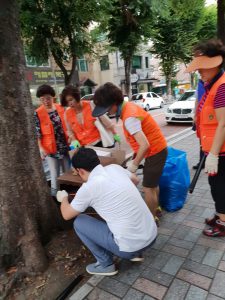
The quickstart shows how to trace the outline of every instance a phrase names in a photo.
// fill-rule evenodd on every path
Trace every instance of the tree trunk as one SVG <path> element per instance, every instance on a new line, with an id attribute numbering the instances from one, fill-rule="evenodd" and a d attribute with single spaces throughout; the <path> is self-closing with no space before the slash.
<path id="1" fill-rule="evenodd" d="M 57 210 L 49 195 L 49 190 L 45 180 L 35 135 L 35 129 L 33 119 L 33 108 L 27 83 L 25 81 L 25 63 L 23 49 L 20 37 L 18 6 L 17 0 L 2 0 L 0 4 L 0 91 L 0 164 L 1 168 L 0 175 L 0 262 L 1 266 L 8 266 L 15 263 L 18 256 L 22 257 L 26 267 L 29 271 L 36 272 L 43 271 L 47 265 L 47 261 L 42 244 L 48 240 L 52 229 L 56 225 Z"/>
<path id="2" fill-rule="evenodd" d="M 127 57 L 127 59 L 126 57 L 124 61 L 125 69 L 125 93 L 129 98 L 131 95 L 131 84 L 130 80 L 131 68 L 131 57 Z"/>
<path id="3" fill-rule="evenodd" d="M 79 86 L 79 74 L 77 68 L 77 59 L 75 55 L 72 58 L 72 66 L 68 79 L 66 84 L 66 80 L 65 83 L 66 85 L 71 84 L 69 85 Z"/>
<path id="4" fill-rule="evenodd" d="M 169 102 L 172 98 L 172 91 L 171 84 L 172 80 L 171 75 L 167 75 L 166 78 L 166 83 L 167 91 L 167 95 Z"/>
<path id="5" fill-rule="evenodd" d="M 218 38 L 222 40 L 223 44 L 225 44 L 225 0 L 217 0 L 217 34 Z"/>
<path id="6" fill-rule="evenodd" d="M 195 84 L 194 80 L 195 78 L 195 74 L 194 73 L 190 73 L 190 74 L 191 88 L 194 89 Z"/>

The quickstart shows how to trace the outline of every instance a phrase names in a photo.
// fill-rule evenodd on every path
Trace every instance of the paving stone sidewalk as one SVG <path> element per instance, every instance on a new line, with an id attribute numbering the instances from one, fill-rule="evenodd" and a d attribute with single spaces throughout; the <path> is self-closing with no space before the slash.
<path id="1" fill-rule="evenodd" d="M 111 277 L 94 276 L 75 293 L 70 299 L 73 300 L 116 300 L 120 299 L 129 300 L 153 300 L 151 299 L 179 300 L 183 299 L 190 300 L 214 300 L 225 299 L 225 238 L 208 238 L 202 235 L 202 229 L 205 228 L 204 222 L 204 218 L 210 216 L 214 211 L 213 201 L 211 197 L 207 180 L 207 176 L 202 172 L 197 184 L 196 188 L 193 194 L 189 195 L 184 208 L 177 212 L 173 213 L 165 213 L 162 217 L 157 239 L 153 247 L 145 252 L 145 259 L 143 263 L 133 263 L 125 261 L 120 262 L 118 275 Z M 199 145 L 194 134 L 173 145 L 173 147 L 187 152 L 189 165 L 190 169 L 198 161 Z M 191 171 L 191 177 L 193 177 L 193 171 Z"/>

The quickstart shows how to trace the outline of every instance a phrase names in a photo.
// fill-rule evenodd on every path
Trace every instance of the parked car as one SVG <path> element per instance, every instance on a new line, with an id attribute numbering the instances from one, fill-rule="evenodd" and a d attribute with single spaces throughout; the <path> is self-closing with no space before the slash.
<path id="1" fill-rule="evenodd" d="M 194 119 L 195 102 L 196 98 L 195 95 L 196 91 L 194 90 L 189 90 L 182 94 L 181 96 L 178 100 L 171 105 L 170 105 L 165 114 L 166 119 L 167 123 L 176 122 L 184 123 L 188 122 L 192 123 Z"/>
<path id="2" fill-rule="evenodd" d="M 142 93 L 134 94 L 131 99 L 133 102 L 140 106 L 147 111 L 154 108 L 162 108 L 164 105 L 164 101 L 162 97 L 153 92 L 145 92 L 147 93 Z"/>

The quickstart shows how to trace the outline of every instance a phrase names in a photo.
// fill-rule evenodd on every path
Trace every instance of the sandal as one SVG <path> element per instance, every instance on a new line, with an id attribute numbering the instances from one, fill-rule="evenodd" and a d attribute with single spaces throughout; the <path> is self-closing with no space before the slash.
<path id="1" fill-rule="evenodd" d="M 220 220 L 217 220 L 215 226 L 208 229 L 203 230 L 203 234 L 209 237 L 221 237 L 225 236 L 225 225 L 221 224 Z"/>
<path id="2" fill-rule="evenodd" d="M 160 223 L 159 220 L 159 219 L 156 215 L 155 218 L 154 217 L 155 221 L 155 222 L 157 226 L 158 228 Z"/>
<path id="3" fill-rule="evenodd" d="M 218 215 L 214 215 L 214 217 L 210 219 L 211 218 L 206 218 L 205 220 L 205 224 L 206 224 L 213 227 L 214 226 L 216 225 L 216 221 L 220 218 L 219 217 Z"/>
<path id="4" fill-rule="evenodd" d="M 159 205 L 156 210 L 156 215 L 158 218 L 162 217 L 162 209 Z"/>

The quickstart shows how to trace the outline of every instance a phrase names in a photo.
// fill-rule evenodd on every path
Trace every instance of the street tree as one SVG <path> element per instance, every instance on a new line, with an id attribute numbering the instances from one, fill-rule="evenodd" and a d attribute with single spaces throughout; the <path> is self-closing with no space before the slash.
<path id="1" fill-rule="evenodd" d="M 202 20 L 201 22 L 201 26 L 198 32 L 197 37 L 199 41 L 202 41 L 217 37 L 217 14 L 216 5 L 209 5 L 211 6 L 204 7 L 203 12 Z"/>
<path id="2" fill-rule="evenodd" d="M 92 46 L 90 42 L 89 27 L 92 21 L 97 21 L 101 15 L 101 9 L 104 4 L 104 0 L 100 1 L 96 0 L 66 0 L 62 1 L 54 0 L 50 1 L 46 0 L 21 0 L 20 16 L 22 29 L 22 36 L 24 40 L 27 54 L 36 59 L 37 62 L 41 63 L 47 60 L 50 52 L 65 78 L 65 84 L 73 84 L 78 82 L 77 63 L 78 58 L 92 51 Z"/>
<path id="3" fill-rule="evenodd" d="M 130 96 L 130 78 L 132 63 L 132 58 L 141 42 L 143 42 L 146 36 L 147 30 L 152 19 L 154 13 L 158 11 L 159 6 L 161 7 L 162 4 L 155 0 L 112 0 L 106 8 L 106 16 L 107 23 L 104 22 L 104 28 L 107 33 L 108 39 L 111 46 L 119 50 L 121 56 L 124 61 L 125 71 L 125 93 Z"/>
<path id="4" fill-rule="evenodd" d="M 193 45 L 197 42 L 197 34 L 201 25 L 202 16 L 204 5 L 204 0 L 198 0 L 200 1 L 192 0 L 188 1 L 184 0 L 167 0 L 167 14 L 157 16 L 152 24 L 151 36 L 153 43 L 153 48 L 150 50 L 160 59 L 162 71 L 166 78 L 167 92 L 169 96 L 172 94 L 171 87 L 171 80 L 176 74 L 176 62 L 181 61 L 187 63 L 190 59 L 192 52 Z"/>
<path id="5" fill-rule="evenodd" d="M 47 260 L 43 246 L 43 243 L 48 241 L 52 230 L 55 226 L 57 213 L 55 207 L 49 196 L 49 189 L 45 181 L 35 135 L 35 130 L 33 118 L 33 108 L 27 83 L 25 81 L 25 60 L 20 35 L 18 1 L 14 0 L 0 1 L 0 112 L 0 163 L 1 167 L 0 176 L 0 267 L 6 267 L 16 264 L 18 257 L 24 262 L 26 271 L 34 273 L 44 270 L 47 266 Z"/>

